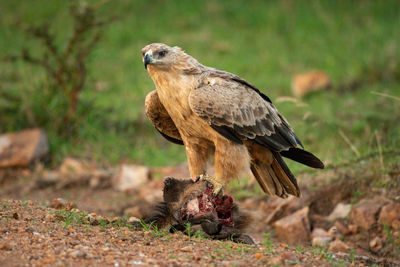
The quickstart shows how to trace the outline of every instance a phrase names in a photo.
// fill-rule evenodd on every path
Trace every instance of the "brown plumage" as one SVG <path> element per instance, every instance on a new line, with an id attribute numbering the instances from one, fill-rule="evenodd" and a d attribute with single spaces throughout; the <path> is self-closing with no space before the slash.
<path id="1" fill-rule="evenodd" d="M 205 173 L 210 154 L 214 153 L 216 175 L 212 182 L 216 192 L 220 191 L 223 185 L 235 178 L 245 169 L 250 168 L 258 182 L 266 194 L 285 197 L 289 194 L 299 196 L 300 192 L 295 178 L 286 165 L 281 156 L 289 158 L 314 168 L 324 168 L 323 163 L 311 153 L 296 147 L 302 145 L 299 139 L 294 133 L 286 119 L 279 113 L 269 98 L 248 82 L 233 74 L 202 65 L 195 59 L 184 52 L 178 47 L 170 47 L 164 44 L 155 43 L 147 46 L 142 49 L 143 60 L 150 76 L 153 80 L 157 90 L 150 93 L 146 98 L 146 114 L 158 131 L 164 135 L 168 140 L 185 145 L 191 175 L 195 177 Z"/>

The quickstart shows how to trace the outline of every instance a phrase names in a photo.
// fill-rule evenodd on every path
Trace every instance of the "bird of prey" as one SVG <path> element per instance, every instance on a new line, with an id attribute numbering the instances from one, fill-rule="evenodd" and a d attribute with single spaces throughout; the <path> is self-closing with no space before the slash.
<path id="1" fill-rule="evenodd" d="M 221 194 L 223 186 L 249 168 L 263 190 L 268 195 L 275 195 L 286 198 L 289 194 L 300 197 L 300 192 L 296 179 L 283 160 L 282 156 L 314 168 L 324 168 L 324 164 L 314 155 L 304 150 L 301 142 L 295 134 L 287 121 L 278 111 L 269 98 L 253 85 L 238 76 L 228 72 L 205 66 L 178 47 L 173 47 L 160 43 L 155 43 L 145 46 L 142 50 L 142 57 L 145 67 L 157 88 L 146 96 L 145 104 L 146 114 L 156 129 L 168 140 L 185 146 L 191 177 L 205 177 L 214 187 L 214 194 Z M 205 176 L 208 161 L 213 153 L 215 158 L 215 177 Z"/>

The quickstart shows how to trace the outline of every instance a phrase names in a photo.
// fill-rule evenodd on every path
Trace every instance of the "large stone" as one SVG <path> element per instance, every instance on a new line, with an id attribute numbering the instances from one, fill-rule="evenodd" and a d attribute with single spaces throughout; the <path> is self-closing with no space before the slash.
<path id="1" fill-rule="evenodd" d="M 88 167 L 82 162 L 76 159 L 67 157 L 67 158 L 64 159 L 59 168 L 59 171 L 62 176 L 79 175 L 84 174 L 82 173 L 88 172 Z"/>
<path id="2" fill-rule="evenodd" d="M 113 188 L 119 191 L 124 191 L 136 189 L 147 182 L 151 179 L 151 171 L 148 167 L 144 166 L 132 165 L 122 165 L 117 171 L 113 178 Z"/>
<path id="3" fill-rule="evenodd" d="M 328 220 L 333 221 L 339 219 L 344 218 L 348 216 L 351 210 L 351 204 L 338 203 L 334 209 L 328 217 Z"/>
<path id="4" fill-rule="evenodd" d="M 309 207 L 305 207 L 298 211 L 275 222 L 274 227 L 278 238 L 291 244 L 300 244 L 308 242 L 310 239 L 310 225 L 308 217 Z"/>
<path id="5" fill-rule="evenodd" d="M 0 136 L 0 168 L 15 167 L 25 167 L 36 160 L 41 159 L 48 154 L 49 149 L 48 142 L 46 135 L 42 130 L 38 129 L 31 129 L 18 132 L 6 134 Z"/>
<path id="6" fill-rule="evenodd" d="M 303 73 L 299 74 L 293 77 L 292 84 L 292 90 L 293 94 L 297 97 L 301 97 L 311 92 L 316 91 L 327 88 L 330 86 L 331 82 L 328 76 L 328 75 L 321 71 L 309 71 L 311 72 Z"/>
<path id="7" fill-rule="evenodd" d="M 329 233 L 323 229 L 321 228 L 316 228 L 312 231 L 311 235 L 313 238 L 318 237 L 330 237 Z"/>
<path id="8" fill-rule="evenodd" d="M 363 200 L 361 201 L 352 208 L 351 215 L 351 219 L 355 225 L 364 229 L 368 229 L 372 227 L 377 221 L 377 217 L 380 210 L 383 205 L 387 203 L 387 200 L 379 198 L 380 199 L 369 199 Z"/>
<path id="9" fill-rule="evenodd" d="M 303 204 L 302 200 L 299 199 L 292 196 L 289 196 L 288 198 L 270 197 L 268 200 L 266 208 L 267 208 L 266 212 L 264 213 L 268 214 L 264 221 L 267 224 L 271 224 L 277 220 L 301 208 Z"/>
<path id="10" fill-rule="evenodd" d="M 345 243 L 338 239 L 337 239 L 330 243 L 329 248 L 329 252 L 336 253 L 340 252 L 345 253 L 347 253 L 350 249 L 350 247 Z"/>
<path id="11" fill-rule="evenodd" d="M 323 247 L 327 247 L 332 239 L 329 237 L 313 237 L 312 240 L 312 246 Z"/>
<path id="12" fill-rule="evenodd" d="M 316 228 L 312 231 L 311 235 L 312 239 L 312 246 L 327 247 L 332 239 L 328 232 L 321 228 Z"/>
<path id="13" fill-rule="evenodd" d="M 400 203 L 399 203 L 394 202 L 387 205 L 383 206 L 379 216 L 379 223 L 388 225 L 389 226 L 397 230 L 400 229 Z"/>
<path id="14" fill-rule="evenodd" d="M 164 183 L 162 179 L 155 179 L 150 182 L 146 183 L 146 186 L 142 187 L 138 193 L 138 197 L 150 203 L 154 203 L 157 202 L 162 201 L 163 197 L 163 191 Z"/>

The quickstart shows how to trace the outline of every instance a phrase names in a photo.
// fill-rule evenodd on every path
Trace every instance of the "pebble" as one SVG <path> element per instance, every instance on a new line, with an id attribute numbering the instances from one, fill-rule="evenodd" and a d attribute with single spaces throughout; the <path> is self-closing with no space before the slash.
<path id="1" fill-rule="evenodd" d="M 263 253 L 255 253 L 254 256 L 254 258 L 259 259 L 261 259 L 263 255 L 261 254 Z"/>
<path id="2" fill-rule="evenodd" d="M 357 225 L 351 224 L 353 225 L 349 225 L 348 230 L 349 228 L 350 233 L 354 234 L 358 232 L 358 228 Z"/>
<path id="3" fill-rule="evenodd" d="M 180 250 L 180 251 L 185 252 L 192 252 L 193 251 L 193 247 L 191 246 L 184 246 L 186 247 L 182 247 Z"/>
<path id="4" fill-rule="evenodd" d="M 319 237 L 314 237 L 312 240 L 312 246 L 325 247 L 327 247 L 329 244 L 331 240 L 331 238 L 329 237 L 321 237 L 317 236 Z"/>
<path id="5" fill-rule="evenodd" d="M 0 250 L 12 250 L 12 246 L 8 243 L 7 242 L 3 242 L 1 243 L 0 244 Z"/>
<path id="6" fill-rule="evenodd" d="M 82 259 L 86 258 L 87 254 L 84 250 L 78 249 L 79 250 L 75 250 L 70 253 L 71 256 L 75 258 L 82 258 Z"/>
<path id="7" fill-rule="evenodd" d="M 348 245 L 341 241 L 337 239 L 330 243 L 329 250 L 329 252 L 342 252 L 347 253 L 350 248 Z"/>
<path id="8" fill-rule="evenodd" d="M 382 239 L 378 237 L 375 237 L 374 239 L 369 242 L 369 244 L 370 248 L 374 251 L 379 251 L 382 247 Z"/>
<path id="9" fill-rule="evenodd" d="M 140 219 L 136 217 L 132 216 L 130 217 L 129 218 L 127 222 L 129 223 L 132 223 L 140 221 Z"/>

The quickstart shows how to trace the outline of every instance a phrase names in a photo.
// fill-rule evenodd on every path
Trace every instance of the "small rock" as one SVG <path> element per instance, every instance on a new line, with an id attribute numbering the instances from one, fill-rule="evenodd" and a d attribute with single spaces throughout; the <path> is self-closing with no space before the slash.
<path id="1" fill-rule="evenodd" d="M 271 266 L 290 263 L 293 264 L 293 263 L 298 261 L 298 258 L 296 254 L 292 252 L 285 252 L 280 255 L 272 258 L 269 262 L 269 263 Z"/>
<path id="2" fill-rule="evenodd" d="M 400 229 L 400 203 L 399 203 L 394 202 L 387 205 L 383 206 L 379 216 L 379 218 L 378 222 L 382 224 L 385 224 L 397 230 Z"/>
<path id="3" fill-rule="evenodd" d="M 193 247 L 191 246 L 184 246 L 186 247 L 182 247 L 180 250 L 180 251 L 185 252 L 192 252 L 193 251 Z"/>
<path id="4" fill-rule="evenodd" d="M 112 186 L 112 177 L 113 173 L 112 171 L 102 170 L 94 170 L 91 174 L 91 179 L 90 177 L 89 184 L 90 188 L 95 189 L 103 189 L 108 188 Z"/>
<path id="5" fill-rule="evenodd" d="M 376 252 L 380 250 L 382 247 L 382 239 L 378 237 L 376 237 L 370 241 L 369 244 L 370 248 L 374 251 Z"/>
<path id="6" fill-rule="evenodd" d="M 9 251 L 12 250 L 12 246 L 7 242 L 4 242 L 0 243 L 0 250 L 5 250 Z"/>
<path id="7" fill-rule="evenodd" d="M 87 255 L 87 253 L 82 249 L 78 249 L 73 251 L 70 253 L 70 257 L 71 256 L 74 258 L 78 258 L 85 259 Z"/>
<path id="8" fill-rule="evenodd" d="M 57 218 L 56 217 L 54 214 L 48 214 L 45 216 L 45 220 L 49 222 L 55 222 Z"/>
<path id="9" fill-rule="evenodd" d="M 50 207 L 57 209 L 65 209 L 69 211 L 73 209 L 73 208 L 77 206 L 72 202 L 69 202 L 65 200 L 62 198 L 55 198 L 57 199 L 53 199 L 50 205 Z"/>
<path id="10" fill-rule="evenodd" d="M 81 241 L 77 240 L 73 239 L 75 240 L 70 240 L 69 243 L 70 245 L 75 246 L 79 245 L 81 243 L 79 242 Z"/>
<path id="11" fill-rule="evenodd" d="M 292 213 L 297 210 L 301 208 L 303 203 L 302 200 L 293 196 L 289 196 L 289 197 L 284 199 L 282 198 L 276 197 L 272 197 L 268 199 L 268 201 L 263 209 L 268 216 L 265 218 L 264 222 L 267 224 L 271 224 L 281 218 Z M 260 202 L 258 201 L 255 204 L 258 206 Z"/>
<path id="12" fill-rule="evenodd" d="M 152 203 L 161 201 L 163 198 L 163 190 L 164 184 L 162 179 L 156 179 L 147 183 L 146 186 L 142 187 L 141 188 L 138 194 L 138 197 L 148 204 L 148 203 Z"/>
<path id="13" fill-rule="evenodd" d="M 94 225 L 98 225 L 99 223 L 99 221 L 96 214 L 92 215 L 94 214 L 89 214 L 87 215 L 87 219 L 89 223 L 89 224 Z"/>
<path id="14" fill-rule="evenodd" d="M 254 256 L 254 258 L 259 259 L 261 259 L 263 255 L 261 254 L 263 253 L 255 253 Z"/>
<path id="15" fill-rule="evenodd" d="M 332 237 L 314 237 L 312 240 L 312 246 L 325 247 L 327 247 L 332 239 L 330 238 Z"/>
<path id="16" fill-rule="evenodd" d="M 360 227 L 365 229 L 369 229 L 371 226 L 377 222 L 376 218 L 381 208 L 386 202 L 386 200 L 382 199 L 366 199 L 368 200 L 363 200 L 353 207 L 351 213 L 351 218 L 354 224 Z"/>
<path id="17" fill-rule="evenodd" d="M 52 186 L 56 185 L 60 180 L 60 176 L 58 172 L 57 171 L 53 171 L 45 170 L 42 176 L 43 177 L 41 177 L 35 181 L 34 186 L 35 189 L 43 189 Z"/>
<path id="18" fill-rule="evenodd" d="M 335 220 L 344 218 L 348 216 L 351 210 L 351 206 L 350 204 L 346 204 L 340 203 L 336 205 L 336 206 L 329 216 L 328 215 L 328 220 L 333 221 Z"/>
<path id="19" fill-rule="evenodd" d="M 130 217 L 129 218 L 127 222 L 130 223 L 138 222 L 141 220 L 139 218 L 132 216 Z"/>
<path id="20" fill-rule="evenodd" d="M 329 236 L 328 232 L 321 228 L 316 228 L 312 231 L 311 235 L 313 238 L 318 237 L 330 237 L 330 234 Z"/>
<path id="21" fill-rule="evenodd" d="M 354 234 L 358 232 L 358 226 L 353 224 L 350 224 L 352 225 L 348 225 L 350 226 L 348 227 L 351 234 Z"/>
<path id="22" fill-rule="evenodd" d="M 334 224 L 334 225 L 339 233 L 343 235 L 347 235 L 351 233 L 351 232 L 347 226 L 342 222 L 340 221 L 336 221 Z"/>
<path id="23" fill-rule="evenodd" d="M 309 71 L 311 72 L 303 73 L 299 74 L 293 77 L 292 82 L 292 90 L 293 94 L 297 97 L 301 97 L 311 92 L 316 91 L 327 88 L 330 86 L 331 82 L 328 76 L 328 75 L 321 71 Z"/>
<path id="24" fill-rule="evenodd" d="M 329 252 L 335 253 L 340 252 L 347 253 L 349 251 L 350 247 L 346 244 L 338 239 L 337 239 L 330 243 L 329 250 Z"/>
<path id="25" fill-rule="evenodd" d="M 129 207 L 123 211 L 124 215 L 128 215 L 127 216 L 140 218 L 143 217 L 145 211 L 140 208 L 142 207 L 138 206 L 132 206 L 134 207 Z"/>
<path id="26" fill-rule="evenodd" d="M 291 215 L 285 217 L 275 222 L 274 227 L 277 235 L 280 239 L 285 241 L 291 244 L 299 244 L 307 242 L 310 240 L 310 225 L 308 217 L 309 207 L 305 207 Z"/>
<path id="27" fill-rule="evenodd" d="M 35 161 L 41 159 L 48 154 L 49 150 L 48 142 L 46 134 L 42 130 L 38 129 L 31 129 L 18 132 L 6 134 L 0 136 L 0 168 L 13 167 L 27 167 L 31 163 Z"/>
<path id="28" fill-rule="evenodd" d="M 122 165 L 118 170 L 114 176 L 112 181 L 114 189 L 121 191 L 125 191 L 129 190 L 136 189 L 151 179 L 151 172 L 149 168 L 145 166 L 129 165 Z"/>
<path id="29" fill-rule="evenodd" d="M 59 168 L 59 173 L 63 176 L 68 176 L 72 174 L 81 174 L 85 172 L 86 170 L 83 163 L 76 159 L 70 158 L 68 157 L 64 159 Z"/>

